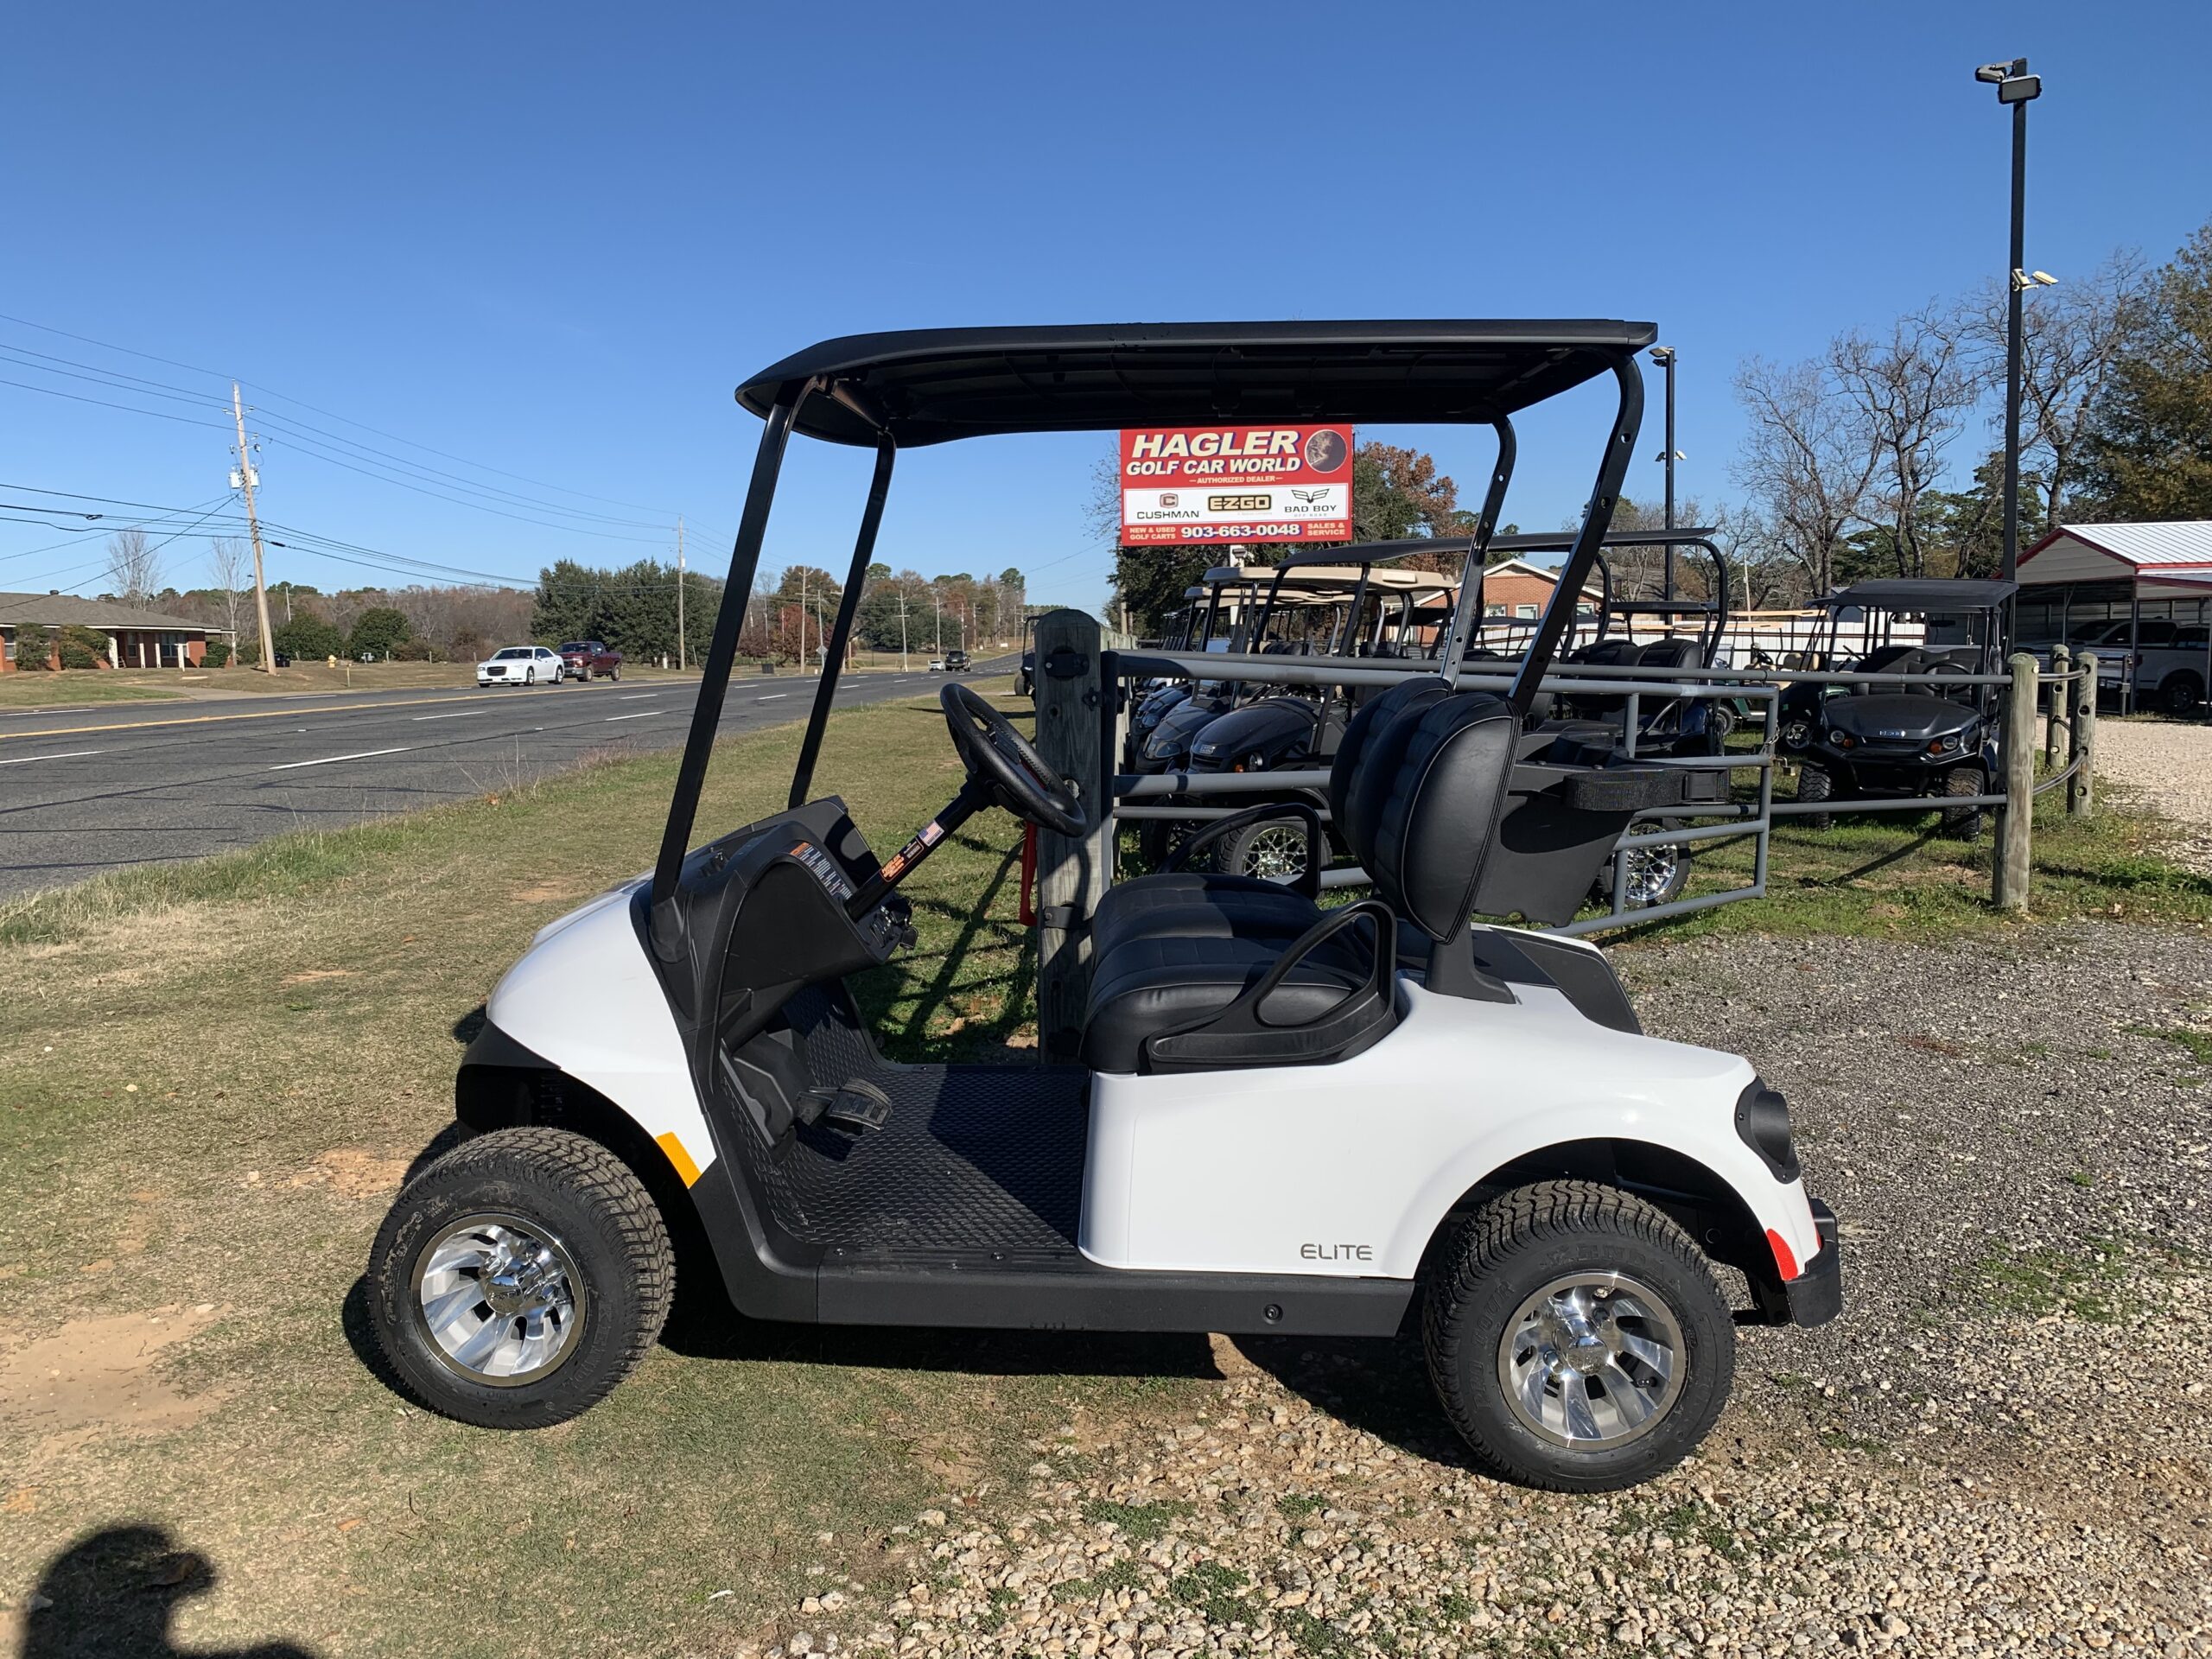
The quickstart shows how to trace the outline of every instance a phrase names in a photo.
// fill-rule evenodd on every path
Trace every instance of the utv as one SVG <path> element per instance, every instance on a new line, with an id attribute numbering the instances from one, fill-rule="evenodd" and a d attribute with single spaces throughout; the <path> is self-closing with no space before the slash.
<path id="1" fill-rule="evenodd" d="M 1815 664 L 1837 671 L 1901 677 L 1895 685 L 1865 681 L 1842 685 L 1802 679 L 1786 687 L 1781 701 L 1779 749 L 1800 765 L 1796 799 L 1807 804 L 1874 798 L 1974 798 L 2000 791 L 1997 687 L 1961 683 L 1955 691 L 1904 677 L 1987 677 L 2002 671 L 2006 620 L 2016 583 L 1986 579 L 1884 579 L 1861 582 L 1817 601 L 1826 616 L 1826 648 L 1815 654 Z M 1971 838 L 1981 831 L 1983 810 L 1970 804 L 1944 810 L 1941 824 L 1946 834 Z M 1837 648 L 1846 616 L 1864 625 L 1866 649 L 1854 659 Z M 1893 639 L 1898 625 L 1917 623 L 1923 632 L 1918 642 Z M 1804 814 L 1812 828 L 1827 827 L 1829 813 Z"/>

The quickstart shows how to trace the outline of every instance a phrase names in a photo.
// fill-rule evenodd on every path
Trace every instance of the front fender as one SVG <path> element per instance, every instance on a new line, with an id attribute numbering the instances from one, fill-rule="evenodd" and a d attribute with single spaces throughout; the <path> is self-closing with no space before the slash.
<path id="1" fill-rule="evenodd" d="M 689 1060 L 659 979 L 648 959 L 632 915 L 633 883 L 601 896 L 542 930 L 494 990 L 486 1011 L 493 1026 L 564 1073 L 588 1085 L 634 1120 L 669 1157 L 689 1186 L 715 1160 L 715 1149 L 692 1078 Z"/>

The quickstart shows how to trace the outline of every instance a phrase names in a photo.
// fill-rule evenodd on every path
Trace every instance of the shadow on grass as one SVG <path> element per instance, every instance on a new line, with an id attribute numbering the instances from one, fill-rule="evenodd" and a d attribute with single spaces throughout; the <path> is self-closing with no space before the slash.
<path id="1" fill-rule="evenodd" d="M 81 1536 L 54 1558 L 42 1573 L 23 1622 L 22 1659 L 181 1659 L 186 1654 L 212 1659 L 314 1659 L 314 1650 L 289 1641 L 262 1642 L 245 1649 L 184 1648 L 174 1638 L 173 1625 L 184 1601 L 207 1594 L 218 1581 L 219 1573 L 206 1554 L 181 1548 L 166 1530 L 149 1522 L 111 1527 Z"/>

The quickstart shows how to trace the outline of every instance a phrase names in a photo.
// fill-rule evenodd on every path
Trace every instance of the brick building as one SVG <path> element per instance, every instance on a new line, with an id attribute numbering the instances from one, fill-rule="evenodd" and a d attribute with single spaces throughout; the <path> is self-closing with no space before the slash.
<path id="1" fill-rule="evenodd" d="M 103 666 L 130 668 L 181 668 L 199 665 L 205 655 L 208 630 L 206 624 L 187 618 L 149 611 L 114 601 L 86 599 L 57 592 L 41 594 L 0 592 L 0 672 L 19 671 L 17 639 L 23 624 L 42 626 L 49 637 L 48 666 L 58 666 L 60 630 L 71 625 L 84 627 L 104 639 Z"/>

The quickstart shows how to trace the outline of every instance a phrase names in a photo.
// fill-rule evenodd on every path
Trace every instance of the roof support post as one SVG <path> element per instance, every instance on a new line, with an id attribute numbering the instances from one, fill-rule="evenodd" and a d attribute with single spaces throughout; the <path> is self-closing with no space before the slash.
<path id="1" fill-rule="evenodd" d="M 1525 721 L 1578 605 L 1581 589 L 1594 563 L 1616 507 L 1642 419 L 1643 391 L 1640 371 L 1633 353 L 1611 353 L 1610 365 L 1620 391 L 1617 414 L 1590 500 L 1550 601 L 1546 607 L 1509 695 L 1516 715 Z"/>
<path id="2" fill-rule="evenodd" d="M 887 435 L 878 441 L 876 463 L 841 601 L 830 635 L 786 804 L 794 809 L 805 803 L 843 664 L 864 582 L 883 513 L 896 454 L 894 442 Z"/>
<path id="3" fill-rule="evenodd" d="M 813 388 L 811 382 L 793 382 L 780 387 L 766 420 L 733 551 L 728 571 L 654 872 L 651 893 L 656 945 L 673 951 L 676 942 L 673 929 L 661 918 L 674 892 L 689 842 L 766 528 L 786 442 L 800 404 Z"/>
<path id="4" fill-rule="evenodd" d="M 1448 685 L 1455 684 L 1470 639 L 1479 624 L 1483 569 L 1517 456 L 1517 440 L 1510 419 L 1501 416 L 1492 423 L 1499 443 L 1498 454 L 1463 569 L 1461 582 L 1440 657 L 1440 671 Z"/>

